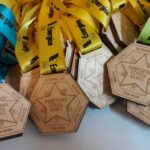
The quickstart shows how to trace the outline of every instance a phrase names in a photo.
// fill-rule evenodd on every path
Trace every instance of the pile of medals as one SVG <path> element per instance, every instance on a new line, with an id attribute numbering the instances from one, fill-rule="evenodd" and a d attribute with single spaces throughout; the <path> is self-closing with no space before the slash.
<path id="1" fill-rule="evenodd" d="M 143 0 L 82 0 L 6 0 L 0 0 L 0 38 L 1 36 L 0 48 L 0 139 L 10 138 L 22 134 L 24 131 L 29 114 L 35 125 L 41 133 L 46 135 L 57 134 L 63 134 L 76 132 L 84 115 L 89 102 L 94 104 L 96 108 L 103 108 L 115 102 L 121 98 L 127 101 L 127 111 L 146 123 L 150 125 L 150 28 L 147 27 L 150 25 L 150 2 Z"/>

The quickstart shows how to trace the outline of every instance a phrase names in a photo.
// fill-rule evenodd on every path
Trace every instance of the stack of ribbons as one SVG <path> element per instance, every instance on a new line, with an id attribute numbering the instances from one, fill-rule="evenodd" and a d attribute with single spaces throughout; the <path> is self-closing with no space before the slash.
<path id="1" fill-rule="evenodd" d="M 54 0 L 56 1 L 48 0 L 29 1 L 19 0 L 10 0 L 10 4 L 2 1 L 2 3 L 9 5 L 15 15 L 17 30 L 17 43 L 14 41 L 11 42 L 11 38 L 7 37 L 12 44 L 16 44 L 15 51 L 18 61 L 21 67 L 23 74 L 31 70 L 35 67 L 39 65 L 41 74 L 50 74 L 56 72 L 62 72 L 66 70 L 66 66 L 65 62 L 61 35 L 64 41 L 69 41 L 70 43 L 74 43 L 81 54 L 85 54 L 95 50 L 101 47 L 102 43 L 99 34 L 100 30 L 106 30 L 109 24 L 111 14 L 117 12 L 115 11 L 120 11 L 129 17 L 136 25 L 140 26 L 144 24 L 148 18 L 150 13 L 150 3 L 145 0 L 127 0 L 112 0 L 111 2 L 108 0 L 86 0 L 82 1 L 68 0 Z M 3 29 L 3 35 L 11 35 L 11 31 L 7 34 Z M 12 20 L 13 27 L 16 23 Z"/>
<path id="2" fill-rule="evenodd" d="M 67 40 L 71 43 L 75 43 L 78 49 L 81 54 L 85 54 L 94 50 L 102 46 L 100 38 L 98 34 L 100 29 L 100 24 L 104 25 L 101 28 L 107 29 L 109 23 L 110 17 L 112 12 L 117 11 L 119 8 L 123 9 L 122 11 L 132 19 L 136 25 L 142 25 L 147 19 L 150 13 L 149 9 L 150 5 L 149 2 L 143 1 L 129 1 L 128 3 L 125 1 L 112 1 L 113 11 L 112 11 L 111 7 L 111 3 L 107 0 L 103 1 L 94 0 L 96 1 L 66 1 L 55 0 L 57 1 L 43 1 L 17 1 L 17 2 L 12 9 L 16 17 L 16 20 L 19 27 L 17 40 L 15 52 L 22 70 L 24 73 L 29 71 L 40 63 L 40 70 L 41 74 L 47 74 L 55 72 L 62 72 L 66 70 L 66 65 L 64 59 L 63 47 L 61 43 L 61 32 L 65 41 Z M 130 14 L 131 11 L 136 13 Z M 125 9 L 122 8 L 124 5 Z M 53 63 L 53 58 L 55 59 Z M 59 59 L 57 58 L 59 55 Z"/>
<path id="3" fill-rule="evenodd" d="M 106 32 L 109 25 L 111 16 L 113 13 L 120 12 L 128 17 L 138 28 L 142 28 L 148 19 L 150 14 L 150 1 L 146 0 L 76 0 L 9 0 L 0 0 L 0 35 L 1 39 L 0 44 L 0 82 L 3 83 L 9 69 L 13 65 L 17 64 L 17 60 L 20 66 L 22 74 L 30 73 L 34 69 L 39 67 L 41 76 L 44 77 L 49 74 L 54 74 L 54 76 L 59 73 L 69 72 L 66 64 L 64 51 L 68 42 L 69 43 L 74 46 L 81 57 L 96 50 L 101 48 L 103 45 L 101 38 L 101 32 Z M 147 24 L 136 41 L 139 43 L 150 45 L 150 29 Z M 41 131 L 42 125 L 37 123 L 40 131 L 49 134 L 55 134 L 59 130 L 59 133 L 64 133 L 63 130 L 57 129 L 53 128 L 54 132 L 47 132 L 51 128 Z M 35 109 L 31 115 L 36 125 L 37 120 Z M 36 93 L 34 89 L 31 97 L 33 100 Z M 43 109 L 40 110 L 39 104 L 36 104 L 42 114 Z M 76 129 L 80 122 L 78 119 L 77 124 Z M 57 118 L 56 121 L 62 120 Z M 48 123 L 46 118 L 45 124 Z M 37 84 L 35 88 L 39 88 Z M 46 82 L 49 82 L 48 77 Z M 69 76 L 67 80 L 70 80 Z M 68 128 L 69 132 L 71 132 Z"/>

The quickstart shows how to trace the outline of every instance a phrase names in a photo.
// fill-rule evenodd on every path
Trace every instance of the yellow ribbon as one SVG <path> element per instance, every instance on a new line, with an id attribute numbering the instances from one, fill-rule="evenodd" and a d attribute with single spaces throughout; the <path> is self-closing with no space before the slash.
<path id="1" fill-rule="evenodd" d="M 21 68 L 24 73 L 29 71 L 31 70 L 38 65 L 38 51 L 36 43 L 35 45 L 34 37 L 31 30 L 34 30 L 32 25 L 36 19 L 37 18 L 34 18 L 24 24 L 20 30 L 19 29 L 18 35 L 17 42 L 15 50 L 16 51 L 16 55 L 20 64 Z"/>
<path id="2" fill-rule="evenodd" d="M 128 0 L 128 2 L 126 6 L 122 11 L 122 13 L 123 13 L 130 18 L 133 22 L 134 23 L 138 26 L 140 26 L 144 24 L 147 20 L 150 14 L 150 2 L 149 2 L 145 0 Z"/>
<path id="3" fill-rule="evenodd" d="M 91 51 L 92 50 L 98 49 L 98 48 L 102 46 L 101 43 L 99 35 L 97 34 L 95 30 L 94 30 L 84 22 L 84 21 L 73 16 L 63 16 L 63 18 L 66 23 L 70 29 L 75 40 L 77 48 L 80 50 L 81 54 L 85 54 Z"/>
<path id="4" fill-rule="evenodd" d="M 15 4 L 15 0 L 0 0 L 0 4 L 1 3 L 5 5 L 11 9 L 12 9 L 13 5 Z"/>

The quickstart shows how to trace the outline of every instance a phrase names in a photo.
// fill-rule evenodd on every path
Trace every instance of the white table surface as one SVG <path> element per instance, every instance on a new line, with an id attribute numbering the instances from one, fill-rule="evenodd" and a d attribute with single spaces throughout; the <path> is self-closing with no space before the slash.
<path id="1" fill-rule="evenodd" d="M 150 150 L 150 127 L 132 116 L 126 112 L 126 106 L 119 102 L 118 102 L 110 107 L 100 110 L 96 109 L 88 108 L 83 119 L 79 129 L 76 134 L 51 136 L 42 136 L 30 121 L 28 121 L 26 129 L 24 135 L 21 137 L 8 140 L 0 142 L 0 150 Z"/>

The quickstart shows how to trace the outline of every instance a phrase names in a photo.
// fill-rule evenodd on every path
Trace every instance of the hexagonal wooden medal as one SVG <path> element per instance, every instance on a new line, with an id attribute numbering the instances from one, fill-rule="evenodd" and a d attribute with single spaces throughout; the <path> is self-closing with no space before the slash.
<path id="1" fill-rule="evenodd" d="M 58 134 L 74 132 L 77 130 L 86 108 L 87 108 L 88 103 L 88 99 L 84 94 L 78 85 L 75 81 L 70 74 L 66 73 L 61 73 L 63 74 L 47 75 L 40 77 L 34 89 L 30 98 L 31 102 L 32 102 L 31 117 L 41 133 L 46 134 Z"/>
<path id="2" fill-rule="evenodd" d="M 103 45 L 103 47 L 88 54 L 87 54 L 80 58 L 79 64 L 78 77 L 78 82 L 86 94 L 89 98 L 91 102 L 95 104 L 97 107 L 102 108 L 115 102 L 115 97 L 112 95 L 111 90 L 110 83 L 107 70 L 106 64 L 107 62 L 113 55 L 105 45 Z"/>
<path id="3" fill-rule="evenodd" d="M 10 86 L 7 84 L 1 84 L 0 87 L 0 139 L 6 138 L 22 134 L 24 131 L 28 116 L 30 108 L 30 102 L 28 101 L 22 96 L 17 92 Z"/>
<path id="4" fill-rule="evenodd" d="M 5 79 L 5 82 L 12 86 L 15 90 L 19 91 L 19 87 L 21 75 L 20 69 L 19 65 L 17 65 L 9 69 L 9 71 Z"/>
<path id="5" fill-rule="evenodd" d="M 114 36 L 116 42 L 122 47 L 124 47 L 124 45 L 128 45 L 132 43 L 138 36 L 138 32 L 136 26 L 131 22 L 129 18 L 122 13 L 120 12 L 116 12 L 118 13 L 113 13 L 111 17 L 111 21 L 110 26 Z"/>
<path id="6" fill-rule="evenodd" d="M 19 91 L 21 94 L 29 99 L 29 98 L 31 95 L 33 89 L 37 81 L 40 76 L 40 71 L 38 67 L 37 69 L 35 69 L 27 73 L 22 75 L 20 82 L 20 86 Z"/>
<path id="7" fill-rule="evenodd" d="M 142 44 L 133 43 L 120 53 L 108 63 L 108 68 L 112 91 L 113 94 L 130 100 L 141 104 L 146 105 L 150 104 L 150 46 L 140 45 Z"/>
<path id="8" fill-rule="evenodd" d="M 150 105 L 146 106 L 136 103 L 132 102 L 128 102 L 127 105 L 128 103 L 127 108 L 128 112 L 132 114 L 134 116 L 146 123 L 150 125 Z"/>

